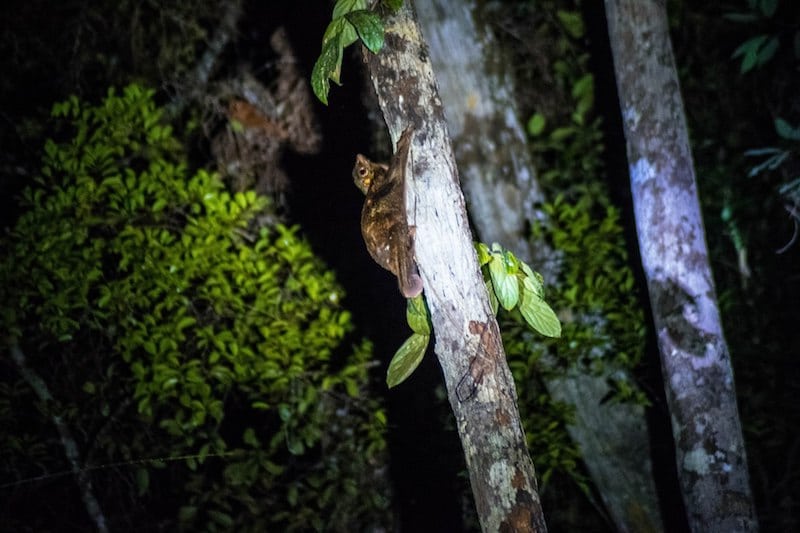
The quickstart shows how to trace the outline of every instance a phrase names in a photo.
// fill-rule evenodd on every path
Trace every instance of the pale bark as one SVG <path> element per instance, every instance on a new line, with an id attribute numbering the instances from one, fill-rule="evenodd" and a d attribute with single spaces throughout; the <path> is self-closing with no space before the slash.
<path id="1" fill-rule="evenodd" d="M 668 32 L 665 2 L 657 0 L 606 0 L 606 10 L 626 139 L 638 239 L 653 312 L 676 448 L 678 475 L 691 529 L 698 532 L 721 532 L 754 531 L 758 529 L 749 486 L 747 463 L 736 401 L 730 356 L 724 339 L 709 262 L 679 84 Z"/>
<path id="2" fill-rule="evenodd" d="M 80 491 L 87 513 L 95 524 L 96 529 L 101 533 L 107 533 L 108 529 L 105 516 L 95 495 L 88 472 L 82 467 L 77 442 L 74 438 L 68 425 L 58 414 L 52 413 L 51 419 L 59 434 L 64 451 Z M 54 400 L 46 383 L 35 371 L 28 366 L 24 353 L 16 341 L 12 340 L 9 344 L 12 358 L 22 376 L 41 401 L 54 408 Z"/>
<path id="3" fill-rule="evenodd" d="M 411 170 L 407 191 L 409 225 L 416 227 L 416 256 L 422 278 L 436 338 L 435 350 L 441 366 L 464 452 L 480 521 L 484 531 L 546 531 L 532 462 L 528 454 L 516 404 L 516 392 L 473 247 L 453 154 L 427 50 L 414 17 L 411 2 L 407 1 L 398 13 L 386 18 L 385 48 L 377 55 L 364 51 L 368 66 L 390 134 L 395 142 L 408 125 L 415 128 L 410 160 Z M 473 383 L 472 393 L 466 396 L 462 394 L 464 382 Z"/>
<path id="4" fill-rule="evenodd" d="M 557 261 L 546 261 L 554 254 L 546 242 L 531 242 L 527 229 L 530 222 L 542 216 L 534 209 L 543 198 L 530 158 L 525 135 L 514 99 L 513 82 L 508 61 L 489 32 L 475 27 L 476 3 L 459 0 L 417 0 L 416 4 L 424 36 L 429 46 L 459 170 L 471 217 L 480 239 L 485 242 L 499 242 L 544 274 L 548 283 L 557 278 Z M 643 407 L 629 404 L 601 404 L 610 391 L 607 376 L 593 376 L 573 370 L 565 376 L 546 380 L 547 389 L 555 399 L 576 406 L 576 421 L 568 427 L 569 435 L 578 445 L 587 468 L 607 510 L 619 531 L 663 531 L 653 476 L 646 419 Z"/>

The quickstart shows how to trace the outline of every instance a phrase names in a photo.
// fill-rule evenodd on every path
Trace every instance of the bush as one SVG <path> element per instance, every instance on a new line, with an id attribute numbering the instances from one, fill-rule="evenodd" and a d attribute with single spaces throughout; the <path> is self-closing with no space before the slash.
<path id="1" fill-rule="evenodd" d="M 47 141 L 41 177 L 22 196 L 22 215 L 1 246 L 5 259 L 0 268 L 3 330 L 26 351 L 31 364 L 45 380 L 59 405 L 15 408 L 14 398 L 4 397 L 0 409 L 3 426 L 22 429 L 21 417 L 59 414 L 79 433 L 86 464 L 124 462 L 119 472 L 98 471 L 96 485 L 112 527 L 122 519 L 140 526 L 171 523 L 188 530 L 355 529 L 386 522 L 387 493 L 380 467 L 384 466 L 384 411 L 367 393 L 370 344 L 347 341 L 352 328 L 350 314 L 341 307 L 342 289 L 293 227 L 256 227 L 255 217 L 267 207 L 267 200 L 251 192 L 229 194 L 215 175 L 203 170 L 190 173 L 181 147 L 153 101 L 152 91 L 129 85 L 120 96 L 112 90 L 98 107 L 87 106 L 74 97 L 53 107 L 53 117 L 69 121 L 68 142 Z M 20 461 L 33 461 L 23 444 L 32 438 L 21 429 L 2 438 L 18 454 L 3 461 L 4 478 L 25 477 Z M 47 471 L 65 467 L 55 432 L 51 432 L 48 448 L 38 456 Z M 4 396 L 21 387 L 9 379 L 0 391 Z M 127 463 L 154 456 L 167 461 Z"/>

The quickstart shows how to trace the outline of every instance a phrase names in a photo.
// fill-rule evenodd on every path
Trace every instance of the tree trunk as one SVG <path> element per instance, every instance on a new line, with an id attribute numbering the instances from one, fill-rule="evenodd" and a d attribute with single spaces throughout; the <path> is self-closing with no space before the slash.
<path id="1" fill-rule="evenodd" d="M 666 7 L 663 0 L 605 0 L 606 10 L 626 139 L 638 239 L 653 312 L 676 448 L 678 473 L 691 529 L 698 532 L 754 531 L 758 528 L 749 486 L 747 463 L 736 401 L 731 362 L 723 335 L 709 262 L 681 96 L 668 31 Z"/>
<path id="2" fill-rule="evenodd" d="M 556 261 L 546 261 L 553 253 L 546 242 L 531 242 L 527 231 L 528 223 L 541 216 L 534 208 L 543 198 L 530 158 L 525 134 L 516 108 L 510 65 L 489 32 L 477 28 L 475 23 L 476 3 L 459 0 L 417 0 L 416 5 L 425 38 L 430 47 L 431 56 L 471 217 L 481 241 L 500 243 L 544 273 L 548 281 L 557 278 Z M 629 404 L 601 404 L 610 391 L 606 376 L 593 376 L 573 370 L 563 377 L 546 380 L 548 391 L 558 400 L 576 406 L 576 422 L 568 427 L 571 438 L 579 445 L 584 462 L 618 531 L 663 531 L 653 477 L 648 432 L 643 407 Z"/>
<path id="3" fill-rule="evenodd" d="M 411 2 L 407 1 L 397 13 L 387 18 L 384 49 L 377 56 L 363 50 L 377 96 L 391 135 L 395 142 L 408 126 L 414 127 L 407 198 L 409 225 L 416 227 L 416 256 L 422 278 L 436 338 L 435 350 L 441 366 L 464 452 L 480 521 L 484 531 L 546 531 L 532 462 L 528 454 L 516 404 L 516 392 L 472 244 L 465 208 L 442 108 L 428 54 L 413 13 Z M 460 394 L 464 382 L 472 384 L 472 393 L 467 396 Z"/>

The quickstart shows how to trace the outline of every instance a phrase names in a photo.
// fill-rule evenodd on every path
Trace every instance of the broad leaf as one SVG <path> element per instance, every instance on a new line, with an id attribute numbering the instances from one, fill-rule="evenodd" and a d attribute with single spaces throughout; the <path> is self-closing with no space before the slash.
<path id="1" fill-rule="evenodd" d="M 483 266 L 491 261 L 492 257 L 491 253 L 487 245 L 481 242 L 474 242 L 473 244 L 476 250 L 477 256 L 478 256 L 479 266 Z"/>
<path id="2" fill-rule="evenodd" d="M 583 19 L 580 13 L 572 11 L 565 11 L 559 10 L 556 15 L 564 28 L 571 37 L 577 39 L 581 38 L 585 34 L 585 29 Z"/>
<path id="3" fill-rule="evenodd" d="M 519 299 L 519 281 L 516 275 L 516 267 L 509 256 L 502 252 L 493 251 L 492 255 L 492 259 L 489 265 L 489 270 L 494 287 L 496 295 L 501 306 L 507 310 L 512 309 L 517 303 Z"/>
<path id="4" fill-rule="evenodd" d="M 532 294 L 531 295 L 543 300 L 544 298 L 544 292 L 543 283 L 541 277 L 538 273 L 534 273 L 537 275 L 532 275 L 526 276 L 523 280 L 523 292 Z M 525 295 L 522 296 L 525 298 Z"/>
<path id="5" fill-rule="evenodd" d="M 387 372 L 387 386 L 391 388 L 401 383 L 410 376 L 420 363 L 425 353 L 429 342 L 430 336 L 415 333 L 405 341 L 403 345 L 398 349 L 389 365 Z"/>
<path id="6" fill-rule="evenodd" d="M 337 1 L 333 8 L 332 19 L 336 19 L 354 11 L 363 10 L 367 8 L 367 0 L 337 0 Z"/>
<path id="7" fill-rule="evenodd" d="M 526 128 L 528 133 L 532 136 L 538 136 L 543 132 L 546 125 L 546 118 L 540 113 L 536 113 L 528 120 Z"/>
<path id="8" fill-rule="evenodd" d="M 384 28 L 380 18 L 377 14 L 366 10 L 349 12 L 345 17 L 354 27 L 365 46 L 373 53 L 378 53 L 382 48 L 384 41 Z"/>
<path id="9" fill-rule="evenodd" d="M 332 79 L 338 83 L 340 71 L 341 71 L 342 51 L 341 47 L 336 39 L 331 39 L 324 45 L 320 56 L 313 67 L 311 81 L 312 88 L 315 94 L 322 103 L 327 105 L 330 86 L 329 80 Z"/>
<path id="10" fill-rule="evenodd" d="M 415 333 L 423 335 L 430 335 L 431 331 L 430 320 L 429 314 L 423 295 L 418 296 L 407 300 L 407 321 L 412 330 Z"/>
<path id="11" fill-rule="evenodd" d="M 561 337 L 561 324 L 555 313 L 544 300 L 536 297 L 531 297 L 530 293 L 526 292 L 519 309 L 523 317 L 532 328 L 544 336 L 553 337 Z"/>

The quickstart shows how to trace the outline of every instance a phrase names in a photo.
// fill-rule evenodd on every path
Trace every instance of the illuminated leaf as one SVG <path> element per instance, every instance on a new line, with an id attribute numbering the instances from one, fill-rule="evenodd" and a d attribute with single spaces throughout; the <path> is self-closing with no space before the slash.
<path id="1" fill-rule="evenodd" d="M 546 125 L 546 120 L 544 116 L 540 113 L 535 113 L 528 121 L 526 127 L 527 132 L 532 136 L 538 136 L 543 132 Z"/>
<path id="2" fill-rule="evenodd" d="M 401 383 L 410 376 L 420 363 L 425 353 L 429 342 L 430 336 L 415 333 L 405 341 L 403 345 L 398 349 L 389 365 L 387 372 L 387 386 L 391 388 Z"/>
<path id="3" fill-rule="evenodd" d="M 561 333 L 561 325 L 559 320 L 555 313 L 544 300 L 537 297 L 532 297 L 530 293 L 526 292 L 520 307 L 520 311 L 523 317 L 532 328 L 544 336 L 553 337 L 560 337 Z"/>
<path id="4" fill-rule="evenodd" d="M 355 28 L 364 45 L 373 53 L 378 53 L 382 48 L 384 41 L 384 29 L 380 17 L 375 13 L 365 10 L 349 12 L 345 17 Z"/>
<path id="5" fill-rule="evenodd" d="M 353 11 L 363 10 L 367 8 L 367 0 L 337 0 L 337 1 L 333 8 L 332 19 L 335 19 Z"/>
<path id="6" fill-rule="evenodd" d="M 491 261 L 492 257 L 489 249 L 487 245 L 481 242 L 475 242 L 474 245 L 478 258 L 479 266 L 483 266 Z"/>
<path id="7" fill-rule="evenodd" d="M 504 254 L 493 253 L 492 261 L 489 264 L 489 270 L 494 288 L 495 293 L 501 306 L 507 310 L 511 309 L 518 303 L 519 297 L 519 282 L 517 276 L 509 273 L 508 263 Z"/>
<path id="8" fill-rule="evenodd" d="M 430 335 L 431 331 L 429 314 L 423 295 L 418 296 L 407 300 L 407 321 L 412 330 L 417 334 L 426 335 Z"/>

